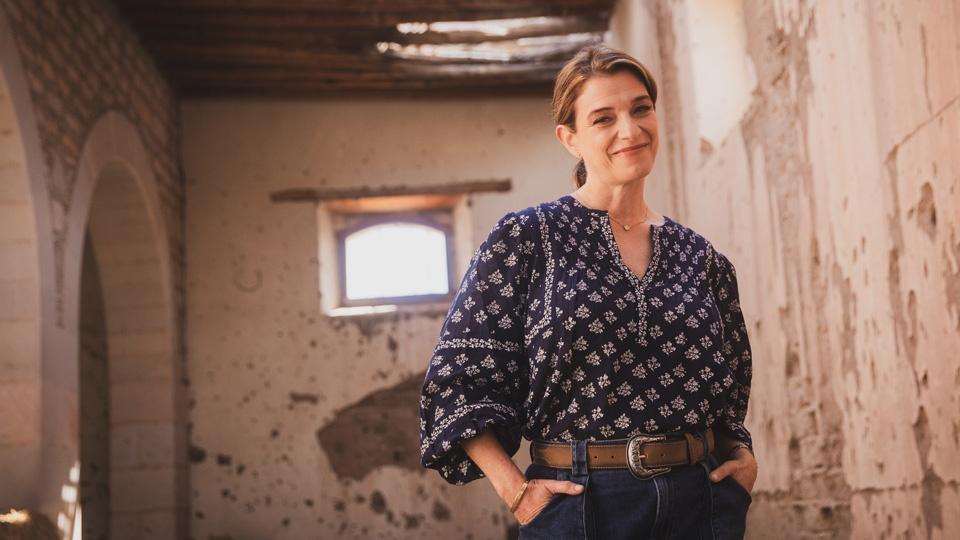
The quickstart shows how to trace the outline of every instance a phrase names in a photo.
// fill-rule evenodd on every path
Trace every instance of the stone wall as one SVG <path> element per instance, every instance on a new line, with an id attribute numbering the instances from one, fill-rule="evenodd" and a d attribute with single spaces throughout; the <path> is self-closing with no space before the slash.
<path id="1" fill-rule="evenodd" d="M 4 0 L 2 6 L 7 16 L 30 93 L 32 108 L 43 156 L 52 223 L 58 244 L 62 244 L 69 218 L 79 162 L 87 135 L 98 119 L 107 111 L 118 111 L 137 126 L 139 134 L 153 159 L 151 165 L 165 211 L 165 221 L 168 225 L 170 249 L 177 270 L 176 283 L 182 282 L 179 275 L 183 266 L 182 229 L 183 190 L 180 170 L 179 123 L 176 99 L 169 84 L 156 68 L 152 59 L 140 46 L 139 39 L 121 18 L 111 3 L 104 0 Z M 63 265 L 63 253 L 58 249 L 58 264 Z"/>
<path id="2" fill-rule="evenodd" d="M 128 229 L 94 235 L 93 242 L 113 242 L 109 261 L 100 261 L 109 331 L 111 383 L 122 399 L 115 399 L 102 384 L 87 384 L 85 391 L 103 393 L 93 398 L 118 410 L 144 412 L 141 401 L 152 398 L 146 409 L 163 410 L 165 423 L 175 418 L 181 391 L 182 349 L 183 186 L 180 165 L 179 117 L 172 90 L 110 2 L 97 0 L 3 0 L 0 4 L 0 64 L 6 85 L 4 98 L 12 119 L 4 119 L 5 150 L 0 205 L 17 211 L 4 213 L 4 230 L 20 232 L 0 240 L 0 258 L 5 262 L 0 277 L 0 349 L 19 351 L 16 358 L 5 357 L 0 382 L 5 394 L 0 410 L 5 417 L 25 418 L 11 445 L 0 431 L 0 460 L 5 470 L 23 462 L 11 484 L 0 483 L 0 501 L 5 505 L 41 510 L 66 534 L 76 518 L 80 443 L 79 315 L 82 309 L 80 279 L 88 220 L 127 224 Z M 185 434 L 178 446 L 175 433 L 186 425 L 130 423 L 129 415 L 112 419 L 109 442 L 114 461 L 126 469 L 113 487 L 114 507 L 128 513 L 120 519 L 112 513 L 114 537 L 184 537 L 186 521 L 176 516 L 175 504 L 185 504 L 186 472 L 174 473 L 177 447 L 186 453 Z M 140 492 L 156 491 L 159 486 L 140 482 L 140 491 L 128 489 L 140 480 L 148 458 L 171 467 L 160 469 L 166 500 L 147 509 Z M 105 177 L 119 181 L 133 196 L 124 202 L 114 196 L 115 187 L 97 190 Z M 165 370 L 165 375 L 148 383 L 164 387 L 163 394 L 129 391 L 149 385 L 139 380 Z M 144 457 L 147 439 L 167 442 Z M 139 275 L 149 275 L 151 289 L 137 291 Z M 162 318 L 163 329 L 151 334 L 142 328 Z M 91 205 L 96 202 L 113 217 L 102 216 Z M 139 373 L 129 368 L 139 362 Z"/>

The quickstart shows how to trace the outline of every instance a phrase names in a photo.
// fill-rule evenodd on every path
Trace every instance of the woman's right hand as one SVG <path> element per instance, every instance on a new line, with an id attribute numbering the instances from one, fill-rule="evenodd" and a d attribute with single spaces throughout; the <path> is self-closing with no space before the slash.
<path id="1" fill-rule="evenodd" d="M 514 514 L 520 525 L 525 525 L 531 522 L 548 504 L 553 497 L 558 494 L 579 495 L 584 490 L 582 485 L 570 481 L 543 479 L 531 479 L 523 496 Z"/>

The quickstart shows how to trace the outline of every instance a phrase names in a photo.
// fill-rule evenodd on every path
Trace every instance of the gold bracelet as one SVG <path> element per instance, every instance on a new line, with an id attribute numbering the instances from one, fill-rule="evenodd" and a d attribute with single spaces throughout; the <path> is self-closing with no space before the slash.
<path id="1" fill-rule="evenodd" d="M 511 513 L 515 512 L 516 508 L 517 508 L 522 497 L 529 484 L 529 480 L 525 480 L 525 482 L 523 483 L 510 508 Z"/>

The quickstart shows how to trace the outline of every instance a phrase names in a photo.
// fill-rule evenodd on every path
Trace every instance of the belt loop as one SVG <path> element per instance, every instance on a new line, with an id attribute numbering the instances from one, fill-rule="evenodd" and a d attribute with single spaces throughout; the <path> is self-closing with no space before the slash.
<path id="1" fill-rule="evenodd" d="M 705 460 L 709 454 L 710 451 L 707 431 L 706 429 L 698 432 L 697 431 L 697 435 L 700 440 L 703 450 L 700 460 L 701 461 Z"/>
<path id="2" fill-rule="evenodd" d="M 572 454 L 572 469 L 571 474 L 575 477 L 588 475 L 587 458 L 587 440 L 576 440 L 571 444 Z"/>
<path id="3" fill-rule="evenodd" d="M 687 463 L 695 463 L 694 456 L 694 445 L 697 438 L 696 432 L 692 434 L 684 432 L 683 435 L 685 439 L 686 443 Z"/>

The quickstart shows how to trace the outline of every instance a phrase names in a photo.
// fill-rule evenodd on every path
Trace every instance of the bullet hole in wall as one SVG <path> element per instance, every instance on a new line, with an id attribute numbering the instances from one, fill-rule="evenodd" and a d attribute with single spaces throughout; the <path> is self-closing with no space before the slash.
<path id="1" fill-rule="evenodd" d="M 189 458 L 192 463 L 201 463 L 205 460 L 206 456 L 206 452 L 203 448 L 193 445 L 189 445 Z"/>
<path id="2" fill-rule="evenodd" d="M 449 521 L 451 518 L 450 509 L 439 501 L 435 501 L 432 511 L 433 518 L 439 521 Z"/>
<path id="3" fill-rule="evenodd" d="M 319 402 L 319 395 L 315 393 L 306 393 L 290 392 L 289 397 L 291 402 L 291 406 L 298 404 L 304 403 L 308 404 L 315 405 Z"/>
<path id="4" fill-rule="evenodd" d="M 414 529 L 420 526 L 424 519 L 424 516 L 421 514 L 410 514 L 402 513 L 403 523 L 404 529 Z"/>
<path id="5" fill-rule="evenodd" d="M 371 494 L 370 502 L 370 506 L 373 511 L 378 514 L 381 514 L 385 512 L 387 507 L 386 500 L 382 493 L 378 490 L 374 490 Z"/>

